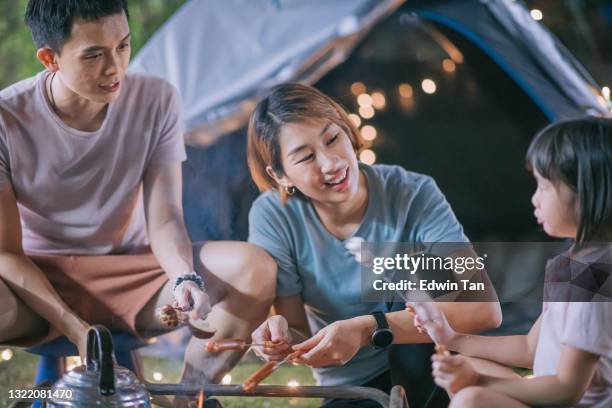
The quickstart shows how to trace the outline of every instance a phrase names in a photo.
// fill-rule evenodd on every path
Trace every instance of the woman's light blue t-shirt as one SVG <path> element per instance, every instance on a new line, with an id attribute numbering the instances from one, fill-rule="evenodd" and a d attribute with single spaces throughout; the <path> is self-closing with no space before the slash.
<path id="1" fill-rule="evenodd" d="M 378 310 L 387 311 L 387 304 L 361 302 L 361 267 L 345 247 L 345 242 L 336 238 L 327 231 L 309 201 L 293 197 L 283 206 L 277 192 L 265 192 L 254 202 L 249 215 L 249 242 L 262 246 L 278 263 L 277 296 L 282 297 L 302 294 L 310 327 L 313 334 L 334 321 L 365 315 Z M 366 176 L 369 194 L 367 209 L 362 222 L 353 235 L 362 238 L 367 242 L 468 242 L 462 228 L 445 198 L 431 177 L 408 171 L 399 166 L 385 165 L 368 166 L 360 163 L 360 168 Z M 314 369 L 315 377 L 320 385 L 362 385 L 388 369 L 388 357 L 386 351 L 367 346 L 361 349 L 346 365 Z"/>

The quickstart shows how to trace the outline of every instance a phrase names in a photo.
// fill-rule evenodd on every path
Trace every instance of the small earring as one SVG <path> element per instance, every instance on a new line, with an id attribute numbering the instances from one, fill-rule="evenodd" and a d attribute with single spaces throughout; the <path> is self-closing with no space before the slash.
<path id="1" fill-rule="evenodd" d="M 295 191 L 295 187 L 294 186 L 286 185 L 284 188 L 285 192 L 290 196 L 294 195 Z"/>

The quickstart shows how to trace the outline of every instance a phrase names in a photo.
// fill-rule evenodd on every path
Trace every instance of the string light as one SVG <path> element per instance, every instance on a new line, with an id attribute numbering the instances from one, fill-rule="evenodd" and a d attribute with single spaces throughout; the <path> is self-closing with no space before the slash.
<path id="1" fill-rule="evenodd" d="M 424 92 L 428 94 L 433 94 L 436 92 L 437 88 L 436 83 L 432 80 L 427 78 L 422 81 L 421 86 Z"/>
<path id="2" fill-rule="evenodd" d="M 541 21 L 543 18 L 543 14 L 541 10 L 537 9 L 532 9 L 530 12 L 531 17 L 535 20 L 537 21 Z"/>
<path id="3" fill-rule="evenodd" d="M 226 374 L 222 379 L 222 384 L 229 385 L 227 384 L 231 384 L 232 378 L 233 377 L 229 374 Z"/>
<path id="4" fill-rule="evenodd" d="M 291 379 L 287 384 L 288 387 L 294 388 L 299 386 L 300 385 L 298 381 L 294 379 Z"/>
<path id="5" fill-rule="evenodd" d="M 442 66 L 444 71 L 450 73 L 455 72 L 456 68 L 456 66 L 454 62 L 450 59 L 444 59 L 442 62 Z"/>
<path id="6" fill-rule="evenodd" d="M 12 350 L 8 348 L 6 349 L 5 349 L 1 352 L 0 357 L 3 359 L 1 360 L 7 361 L 11 360 L 14 354 Z"/>
<path id="7" fill-rule="evenodd" d="M 403 83 L 398 86 L 398 91 L 401 97 L 404 98 L 411 98 L 413 95 L 413 90 L 412 86 L 406 83 Z"/>
<path id="8" fill-rule="evenodd" d="M 356 82 L 352 84 L 350 88 L 352 93 L 356 96 L 366 92 L 367 89 L 366 88 L 365 84 L 362 82 Z"/>
<path id="9" fill-rule="evenodd" d="M 372 100 L 372 106 L 377 109 L 379 109 L 379 110 L 384 108 L 386 104 L 386 99 L 384 93 L 377 91 L 378 92 L 373 92 L 371 96 Z"/>
<path id="10" fill-rule="evenodd" d="M 360 116 L 356 114 L 352 113 L 348 115 L 349 118 L 356 127 L 360 127 L 362 122 Z"/>
<path id="11" fill-rule="evenodd" d="M 608 86 L 604 86 L 603 88 L 602 86 L 602 94 L 605 99 L 608 100 L 610 99 L 611 91 L 609 87 Z"/>
<path id="12" fill-rule="evenodd" d="M 360 153 L 359 157 L 361 162 L 370 165 L 374 164 L 376 160 L 376 155 L 373 151 L 369 149 L 365 149 Z"/>
<path id="13" fill-rule="evenodd" d="M 361 107 L 371 107 L 373 102 L 372 98 L 369 94 L 363 93 L 357 97 L 357 102 L 360 106 Z"/>
<path id="14" fill-rule="evenodd" d="M 460 64 L 464 62 L 463 56 L 461 52 L 457 49 L 455 48 L 453 48 L 449 50 L 449 55 L 452 60 L 457 64 Z"/>
<path id="15" fill-rule="evenodd" d="M 160 372 L 154 372 L 153 374 L 153 378 L 154 380 L 159 382 L 160 381 L 163 379 L 163 374 Z"/>
<path id="16" fill-rule="evenodd" d="M 361 129 L 361 134 L 364 140 L 371 141 L 375 139 L 377 135 L 377 131 L 376 128 L 370 125 L 367 125 L 362 128 Z"/>
<path id="17" fill-rule="evenodd" d="M 374 109 L 370 106 L 361 106 L 359 109 L 359 114 L 362 118 L 367 119 L 371 119 L 374 115 L 375 114 Z"/>

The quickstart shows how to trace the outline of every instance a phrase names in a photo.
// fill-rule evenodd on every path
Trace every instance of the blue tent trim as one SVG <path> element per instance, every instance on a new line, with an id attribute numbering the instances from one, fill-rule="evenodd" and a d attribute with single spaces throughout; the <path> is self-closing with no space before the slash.
<path id="1" fill-rule="evenodd" d="M 549 106 L 544 102 L 530 85 L 524 81 L 520 74 L 511 67 L 503 57 L 492 48 L 480 37 L 475 33 L 459 23 L 443 15 L 429 11 L 415 11 L 419 17 L 439 23 L 448 27 L 458 32 L 468 38 L 484 52 L 506 72 L 525 92 L 552 123 L 556 120 L 556 116 Z"/>

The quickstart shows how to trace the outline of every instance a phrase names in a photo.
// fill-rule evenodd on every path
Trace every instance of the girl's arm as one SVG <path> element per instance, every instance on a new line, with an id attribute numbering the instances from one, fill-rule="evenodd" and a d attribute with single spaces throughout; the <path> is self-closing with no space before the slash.
<path id="1" fill-rule="evenodd" d="M 564 344 L 561 354 L 557 374 L 527 379 L 503 379 L 485 376 L 479 376 L 478 384 L 497 392 L 519 400 L 529 405 L 574 405 L 579 401 L 590 383 L 594 374 L 599 355 L 587 352 Z"/>
<path id="2" fill-rule="evenodd" d="M 527 335 L 497 336 L 480 336 L 467 334 L 457 333 L 454 338 L 447 347 L 451 350 L 455 351 L 467 356 L 481 358 L 497 362 L 506 365 L 515 367 L 532 368 L 538 339 L 539 335 L 541 315 L 534 324 Z"/>
<path id="3" fill-rule="evenodd" d="M 442 304 L 431 302 L 411 304 L 415 309 L 414 325 L 424 329 L 434 342 L 445 345 L 449 350 L 457 352 L 467 356 L 481 358 L 512 366 L 530 368 L 532 367 L 539 334 L 541 317 L 535 323 L 527 335 L 501 336 L 481 336 L 461 333 L 456 331 L 446 318 L 446 310 L 451 310 L 454 305 L 452 303 Z"/>

